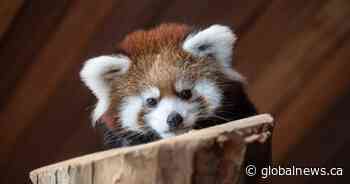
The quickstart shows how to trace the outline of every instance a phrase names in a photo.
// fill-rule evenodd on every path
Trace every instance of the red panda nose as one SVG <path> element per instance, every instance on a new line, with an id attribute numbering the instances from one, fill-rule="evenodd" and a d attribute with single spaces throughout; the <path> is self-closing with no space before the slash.
<path id="1" fill-rule="evenodd" d="M 179 113 L 175 112 L 171 113 L 167 118 L 167 123 L 172 130 L 172 128 L 176 128 L 178 127 L 182 124 L 183 120 L 183 118 Z"/>

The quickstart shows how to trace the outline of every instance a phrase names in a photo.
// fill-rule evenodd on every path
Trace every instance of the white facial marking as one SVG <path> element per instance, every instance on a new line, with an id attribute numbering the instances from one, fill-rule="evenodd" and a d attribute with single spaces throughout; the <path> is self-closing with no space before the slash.
<path id="1" fill-rule="evenodd" d="M 195 90 L 198 95 L 203 97 L 209 104 L 208 109 L 212 112 L 221 105 L 222 98 L 222 94 L 221 90 L 217 87 L 215 83 L 209 80 L 199 80 L 201 81 L 197 81 L 195 85 Z"/>
<path id="2" fill-rule="evenodd" d="M 123 99 L 120 107 L 120 114 L 121 122 L 123 127 L 126 128 L 137 131 L 138 129 L 139 131 L 138 127 L 139 113 L 141 112 L 143 105 L 143 100 L 141 97 L 137 96 L 131 96 Z"/>
<path id="3" fill-rule="evenodd" d="M 175 89 L 177 92 L 181 92 L 183 90 L 191 89 L 193 85 L 191 81 L 183 79 L 181 80 L 177 80 L 175 84 Z"/>
<path id="4" fill-rule="evenodd" d="M 167 123 L 167 119 L 170 113 L 175 112 L 179 113 L 182 117 L 184 119 L 183 123 L 184 127 L 188 127 L 193 126 L 196 120 L 197 120 L 198 104 L 196 103 L 191 103 L 184 101 L 181 100 L 177 98 L 165 98 L 161 99 L 156 108 L 146 115 L 145 118 L 146 122 L 156 131 L 160 134 L 161 137 L 168 137 L 176 134 L 169 132 L 169 127 Z"/>
<path id="5" fill-rule="evenodd" d="M 150 87 L 146 89 L 142 92 L 141 96 L 143 97 L 144 101 L 145 100 L 149 98 L 154 98 L 158 99 L 160 96 L 160 92 L 158 88 L 156 87 Z"/>
<path id="6" fill-rule="evenodd" d="M 106 81 L 104 77 L 105 74 L 112 71 L 117 71 L 111 74 L 116 76 L 121 75 L 127 72 L 129 67 L 130 61 L 128 57 L 121 55 L 117 55 L 115 56 L 102 56 L 90 59 L 86 61 L 80 73 L 80 76 L 82 80 L 86 85 L 92 92 L 96 97 L 98 101 L 92 115 L 93 126 L 97 120 L 106 112 L 110 104 L 110 98 L 109 100 L 110 92 L 110 85 Z"/>

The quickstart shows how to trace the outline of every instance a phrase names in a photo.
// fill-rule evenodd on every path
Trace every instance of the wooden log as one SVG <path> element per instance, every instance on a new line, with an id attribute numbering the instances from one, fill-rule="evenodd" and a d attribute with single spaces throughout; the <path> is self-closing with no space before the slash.
<path id="1" fill-rule="evenodd" d="M 192 183 L 209 184 L 215 183 L 224 184 L 236 184 L 240 182 L 241 170 L 247 143 L 261 139 L 268 134 L 265 133 L 255 134 L 246 133 L 251 129 L 273 123 L 273 118 L 267 114 L 263 114 L 200 130 L 194 131 L 178 136 L 142 145 L 109 150 L 80 157 L 37 169 L 30 173 L 31 181 L 35 184 L 163 184 L 188 184 Z"/>

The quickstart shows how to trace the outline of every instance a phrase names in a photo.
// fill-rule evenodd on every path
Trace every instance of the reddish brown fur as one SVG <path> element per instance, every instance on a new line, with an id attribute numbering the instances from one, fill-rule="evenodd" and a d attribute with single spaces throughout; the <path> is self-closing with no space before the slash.
<path id="1" fill-rule="evenodd" d="M 119 48 L 125 52 L 129 54 L 132 59 L 139 56 L 156 52 L 165 47 L 178 45 L 186 36 L 192 29 L 186 25 L 181 24 L 177 24 L 171 23 L 173 24 L 163 24 L 153 29 L 146 31 L 141 30 L 132 33 L 125 37 L 125 39 L 120 43 Z"/>
<path id="2" fill-rule="evenodd" d="M 187 81 L 195 81 L 201 78 L 216 80 L 218 80 L 222 74 L 218 70 L 219 67 L 217 62 L 210 62 L 212 58 L 195 58 L 182 50 L 182 42 L 191 30 L 187 25 L 171 24 L 164 24 L 156 28 L 146 31 L 138 31 L 130 34 L 121 42 L 120 47 L 121 50 L 126 53 L 131 60 L 131 65 L 127 73 L 127 74 L 111 80 L 112 87 L 110 112 L 116 113 L 121 102 L 122 97 L 132 95 L 139 95 L 141 91 L 149 86 L 154 86 L 159 88 L 161 92 L 161 97 L 168 96 L 172 96 L 176 95 L 175 86 L 175 81 L 181 78 Z M 142 125 L 142 120 L 140 120 L 140 124 Z"/>

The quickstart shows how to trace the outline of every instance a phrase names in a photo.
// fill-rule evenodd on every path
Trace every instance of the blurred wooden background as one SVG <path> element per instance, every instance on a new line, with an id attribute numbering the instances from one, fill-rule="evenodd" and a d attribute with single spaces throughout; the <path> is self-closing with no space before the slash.
<path id="1" fill-rule="evenodd" d="M 95 133 L 91 128 L 88 118 L 91 107 L 95 100 L 79 80 L 78 73 L 83 61 L 89 57 L 109 53 L 124 35 L 136 29 L 148 28 L 163 22 L 181 22 L 199 26 L 217 23 L 231 25 L 240 37 L 235 54 L 235 67 L 247 77 L 250 83 L 248 87 L 249 94 L 262 112 L 269 112 L 275 115 L 278 123 L 274 133 L 273 156 L 275 164 L 293 164 L 297 166 L 342 167 L 349 172 L 350 168 L 349 124 L 350 94 L 350 0 L 256 0 L 252 1 L 240 0 L 195 0 L 191 1 L 179 0 L 133 0 L 112 0 L 98 1 L 76 0 L 36 0 L 32 1 L 14 0 L 0 1 L 0 59 L 1 63 L 0 118 L 0 183 L 22 184 L 28 182 L 28 172 L 33 169 L 51 163 L 98 150 L 98 140 Z M 274 183 L 340 183 L 349 179 L 349 175 L 341 177 L 273 177 Z"/>

